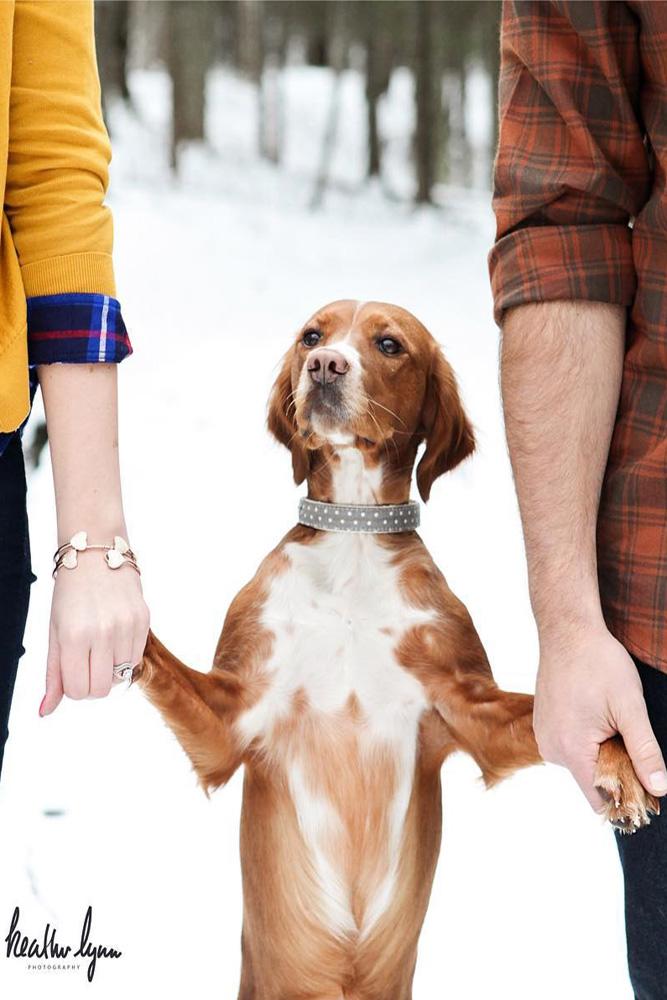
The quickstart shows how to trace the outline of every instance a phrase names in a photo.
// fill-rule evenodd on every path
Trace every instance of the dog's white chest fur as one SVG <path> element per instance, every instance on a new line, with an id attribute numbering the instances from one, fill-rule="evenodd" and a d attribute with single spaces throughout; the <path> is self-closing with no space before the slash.
<path id="1" fill-rule="evenodd" d="M 407 604 L 400 591 L 397 571 L 391 562 L 391 553 L 372 536 L 349 534 L 327 534 L 306 545 L 291 543 L 284 548 L 290 564 L 274 581 L 262 615 L 263 623 L 274 635 L 273 652 L 266 666 L 267 688 L 258 701 L 236 723 L 245 744 L 257 739 L 270 756 L 275 753 L 280 725 L 294 716 L 296 698 L 305 704 L 310 726 L 321 726 L 330 740 L 352 699 L 355 705 L 354 741 L 357 764 L 363 769 L 378 751 L 386 754 L 395 774 L 382 837 L 383 862 L 371 897 L 367 902 L 361 927 L 352 915 L 351 888 L 329 848 L 348 820 L 312 778 L 312 757 L 321 747 L 299 750 L 299 739 L 290 744 L 289 758 L 282 760 L 302 833 L 320 884 L 321 917 L 336 933 L 367 933 L 391 902 L 405 817 L 412 789 L 420 717 L 429 704 L 421 683 L 398 663 L 394 651 L 404 631 L 431 619 L 431 615 Z"/>
<path id="2" fill-rule="evenodd" d="M 409 606 L 400 594 L 397 570 L 391 564 L 391 556 L 373 536 L 328 534 L 307 545 L 289 544 L 284 550 L 290 561 L 289 568 L 275 579 L 261 621 L 275 636 L 273 652 L 266 668 L 270 684 L 258 703 L 241 717 L 238 724 L 246 740 L 269 735 L 273 724 L 290 713 L 296 692 L 303 693 L 311 710 L 332 714 L 341 709 L 354 694 L 362 710 L 368 737 L 395 742 L 403 724 L 416 721 L 427 704 L 421 683 L 399 665 L 393 652 L 404 630 L 431 619 L 429 614 Z"/>

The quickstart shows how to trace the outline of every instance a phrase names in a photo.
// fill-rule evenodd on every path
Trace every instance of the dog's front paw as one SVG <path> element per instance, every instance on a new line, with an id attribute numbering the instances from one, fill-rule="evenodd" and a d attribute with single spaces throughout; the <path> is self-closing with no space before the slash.
<path id="1" fill-rule="evenodd" d="M 637 776 L 621 737 L 616 736 L 601 745 L 595 776 L 595 786 L 606 800 L 604 815 L 616 829 L 625 834 L 631 834 L 650 823 L 652 815 L 660 814 L 660 805 L 658 799 L 646 791 Z"/>

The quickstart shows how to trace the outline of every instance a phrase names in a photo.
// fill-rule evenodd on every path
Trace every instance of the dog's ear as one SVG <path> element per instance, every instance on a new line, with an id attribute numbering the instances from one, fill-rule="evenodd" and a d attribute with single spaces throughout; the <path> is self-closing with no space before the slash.
<path id="1" fill-rule="evenodd" d="M 421 418 L 421 428 L 427 445 L 417 467 L 417 483 L 420 495 L 424 502 L 428 500 L 433 482 L 440 476 L 456 466 L 473 452 L 475 443 L 472 427 L 464 411 L 453 371 L 439 349 L 435 349 L 427 383 Z"/>
<path id="2" fill-rule="evenodd" d="M 280 372 L 274 384 L 269 398 L 267 424 L 270 433 L 291 452 L 294 481 L 298 486 L 306 479 L 309 469 L 309 454 L 302 440 L 296 423 L 295 412 L 296 407 L 292 385 L 291 373 L 292 367 L 292 351 L 290 350 L 283 360 Z"/>

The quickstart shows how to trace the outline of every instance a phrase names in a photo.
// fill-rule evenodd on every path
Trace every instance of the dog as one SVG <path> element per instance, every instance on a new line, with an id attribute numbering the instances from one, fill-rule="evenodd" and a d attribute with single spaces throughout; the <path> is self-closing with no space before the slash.
<path id="1" fill-rule="evenodd" d="M 204 674 L 182 665 L 152 634 L 136 678 L 178 738 L 207 793 L 225 784 L 241 764 L 245 765 L 241 841 L 244 900 L 240 1000 L 410 1000 L 419 933 L 426 912 L 441 839 L 441 767 L 448 754 L 461 749 L 475 758 L 487 787 L 540 759 L 532 727 L 533 696 L 499 690 L 470 615 L 448 586 L 416 531 L 416 505 L 409 502 L 413 469 L 421 445 L 415 483 L 425 503 L 435 480 L 470 456 L 476 443 L 450 366 L 428 330 L 405 309 L 377 302 L 336 301 L 317 311 L 301 329 L 285 357 L 270 397 L 267 428 L 291 453 L 295 483 L 307 482 L 308 495 L 297 522 L 230 605 L 210 673 Z M 602 745 L 597 783 L 609 793 L 608 817 L 622 826 L 642 825 L 657 807 L 640 786 L 620 739 Z"/>

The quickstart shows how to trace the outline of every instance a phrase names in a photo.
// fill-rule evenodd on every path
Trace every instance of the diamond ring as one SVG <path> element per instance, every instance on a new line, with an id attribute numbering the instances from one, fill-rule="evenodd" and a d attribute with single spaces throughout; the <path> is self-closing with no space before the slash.
<path id="1" fill-rule="evenodd" d="M 124 681 L 132 677 L 134 666 L 131 662 L 127 661 L 113 666 L 113 676 L 119 680 Z"/>

